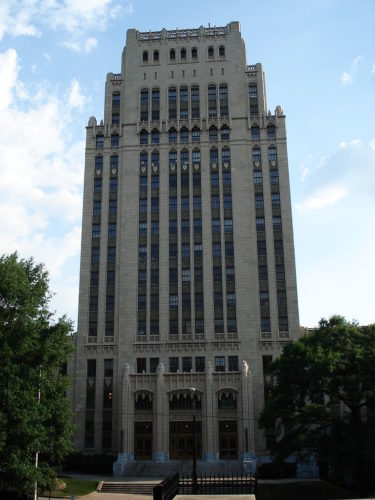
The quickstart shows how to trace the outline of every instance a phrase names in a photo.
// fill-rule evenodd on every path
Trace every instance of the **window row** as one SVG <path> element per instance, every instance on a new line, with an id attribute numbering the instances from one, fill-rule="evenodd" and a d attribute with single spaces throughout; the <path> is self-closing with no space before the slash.
<path id="1" fill-rule="evenodd" d="M 119 147 L 119 134 L 115 133 L 113 134 L 111 134 L 111 148 L 115 148 Z M 99 149 L 104 148 L 104 136 L 101 134 L 97 134 L 96 137 L 96 148 L 98 148 Z"/>
<path id="2" fill-rule="evenodd" d="M 182 119 L 186 119 L 190 117 L 195 118 L 200 118 L 200 94 L 199 87 L 195 85 L 191 87 L 189 99 L 189 89 L 186 85 L 179 88 L 171 86 L 168 90 L 168 119 L 177 119 L 178 115 Z M 228 101 L 228 88 L 227 84 L 223 83 L 218 86 L 215 84 L 208 85 L 208 116 L 213 118 L 218 116 L 218 112 L 222 117 L 228 116 L 229 112 Z M 160 91 L 159 87 L 154 87 L 150 92 L 148 88 L 141 89 L 140 96 L 140 121 L 156 120 L 160 120 Z M 151 108 L 150 105 L 150 96 L 151 98 Z"/>
<path id="3" fill-rule="evenodd" d="M 261 151 L 260 147 L 256 147 L 252 148 L 252 159 L 254 164 L 256 165 L 261 163 Z M 268 149 L 268 158 L 270 162 L 277 162 L 277 148 L 274 146 L 270 146 Z"/>
<path id="4" fill-rule="evenodd" d="M 267 134 L 267 139 L 276 139 L 276 127 L 273 125 L 268 125 L 266 130 Z M 258 126 L 252 126 L 251 129 L 251 139 L 254 140 L 259 140 L 260 138 L 260 127 Z"/>
<path id="5" fill-rule="evenodd" d="M 189 130 L 185 127 L 183 127 L 178 131 L 174 128 L 169 129 L 168 136 L 169 144 L 177 144 L 178 138 L 180 143 L 187 143 L 191 140 L 191 142 L 201 142 L 201 130 L 196 126 L 191 129 L 191 138 Z M 219 132 L 221 140 L 225 141 L 229 140 L 230 136 L 229 126 L 223 125 L 220 130 L 215 126 L 211 126 L 209 129 L 209 140 L 212 142 L 217 142 L 219 138 Z M 140 132 L 140 145 L 156 144 L 160 144 L 160 133 L 158 129 L 153 129 L 150 134 L 147 130 L 143 129 Z M 100 148 L 104 146 L 96 146 Z"/>
<path id="6" fill-rule="evenodd" d="M 198 51 L 197 47 L 192 47 L 190 51 L 183 47 L 179 49 L 171 48 L 168 55 L 169 57 L 169 62 L 187 62 L 189 59 L 190 54 L 190 61 L 194 62 L 198 60 Z M 149 54 L 149 51 L 145 50 L 142 53 L 142 63 L 146 64 L 150 62 L 152 56 L 152 62 L 156 64 L 160 62 L 160 51 L 156 49 Z M 215 56 L 215 48 L 211 45 L 207 50 L 207 57 L 209 60 L 213 60 Z M 219 59 L 225 59 L 225 48 L 222 44 L 218 48 L 218 52 L 217 54 Z"/>
<path id="7" fill-rule="evenodd" d="M 230 148 L 224 145 L 221 149 L 221 160 L 224 165 L 229 165 L 231 157 Z M 219 152 L 218 148 L 214 147 L 210 149 L 210 165 L 216 165 L 219 163 Z M 180 165 L 188 165 L 190 160 L 190 154 L 189 150 L 184 148 L 180 152 Z M 168 161 L 170 166 L 177 165 L 177 161 L 178 155 L 177 150 L 173 149 L 168 152 Z M 191 159 L 193 164 L 200 164 L 201 160 L 200 148 L 194 148 L 191 153 Z M 140 167 L 147 167 L 148 165 L 149 153 L 146 151 L 140 151 Z M 158 150 L 151 151 L 151 162 L 152 166 L 159 166 L 160 162 L 160 155 Z"/>

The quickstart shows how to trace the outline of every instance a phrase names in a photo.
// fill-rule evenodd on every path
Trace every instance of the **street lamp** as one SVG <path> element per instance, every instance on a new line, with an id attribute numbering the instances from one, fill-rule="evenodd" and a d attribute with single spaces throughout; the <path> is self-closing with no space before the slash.
<path id="1" fill-rule="evenodd" d="M 192 399 L 193 420 L 192 424 L 193 440 L 193 461 L 192 480 L 192 484 L 193 494 L 197 494 L 197 483 L 196 460 L 196 455 L 197 451 L 196 440 L 196 427 L 195 404 L 195 393 L 196 389 L 192 386 L 189 390 L 190 395 Z"/>

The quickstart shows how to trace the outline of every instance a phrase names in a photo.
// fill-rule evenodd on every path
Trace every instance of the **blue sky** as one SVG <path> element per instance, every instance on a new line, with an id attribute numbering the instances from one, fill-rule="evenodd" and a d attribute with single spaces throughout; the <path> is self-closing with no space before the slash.
<path id="1" fill-rule="evenodd" d="M 375 322 L 375 92 L 375 2 L 370 0 L 269 0 L 265 2 L 209 0 L 183 2 L 138 0 L 2 0 L 0 6 L 0 215 L 0 254 L 18 250 L 22 257 L 32 256 L 46 264 L 51 276 L 51 287 L 55 294 L 52 305 L 59 315 L 66 313 L 75 321 L 77 314 L 85 127 L 90 116 L 103 117 L 104 84 L 107 71 L 118 72 L 127 29 L 151 30 L 196 27 L 209 24 L 219 26 L 238 19 L 247 48 L 248 64 L 262 62 L 266 76 L 268 106 L 271 111 L 280 103 L 287 116 L 288 146 L 301 325 L 314 326 L 323 317 L 340 314 L 364 324 Z"/>

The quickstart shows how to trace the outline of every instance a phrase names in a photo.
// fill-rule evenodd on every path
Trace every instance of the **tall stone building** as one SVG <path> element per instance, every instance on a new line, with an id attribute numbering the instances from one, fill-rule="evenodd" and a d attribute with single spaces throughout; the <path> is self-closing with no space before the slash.
<path id="1" fill-rule="evenodd" d="M 264 402 L 264 365 L 281 352 L 283 344 L 299 334 L 298 310 L 286 139 L 285 116 L 279 105 L 273 114 L 267 110 L 264 73 L 261 64 L 248 65 L 238 22 L 231 22 L 227 26 L 152 32 L 128 30 L 120 72 L 106 75 L 104 120 L 89 119 L 87 129 L 78 328 L 75 366 L 74 405 L 77 427 L 75 443 L 78 450 L 119 453 L 115 469 L 121 473 L 124 463 L 136 460 L 166 461 L 192 458 L 192 402 L 190 388 L 195 387 L 198 457 L 209 462 L 224 459 L 243 460 L 266 453 L 268 439 L 257 429 L 257 419 Z"/>

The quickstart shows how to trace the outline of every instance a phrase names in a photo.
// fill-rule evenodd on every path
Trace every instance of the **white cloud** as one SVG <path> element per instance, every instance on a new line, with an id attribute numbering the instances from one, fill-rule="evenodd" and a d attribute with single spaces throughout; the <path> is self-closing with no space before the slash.
<path id="1" fill-rule="evenodd" d="M 125 9 L 126 14 L 131 15 L 134 13 L 134 8 L 133 3 L 130 2 L 126 4 Z"/>
<path id="2" fill-rule="evenodd" d="M 363 55 L 359 55 L 353 60 L 352 64 L 354 69 L 356 69 L 360 60 L 363 59 Z"/>
<path id="3" fill-rule="evenodd" d="M 2 222 L 0 226 L 0 253 L 8 253 L 17 250 L 23 258 L 33 255 L 36 261 L 44 262 L 51 274 L 51 287 L 60 296 L 57 300 L 60 314 L 65 311 L 64 306 L 65 297 L 61 293 L 64 276 L 69 276 L 69 270 L 65 269 L 70 261 L 79 258 L 84 152 L 84 141 L 81 137 L 77 139 L 71 132 L 72 119 L 77 119 L 77 113 L 83 109 L 87 98 L 82 94 L 78 80 L 74 79 L 68 89 L 54 88 L 45 82 L 30 87 L 18 79 L 19 67 L 16 50 L 10 49 L 0 54 L 0 122 L 5 124 L 0 135 L 0 218 Z"/>
<path id="4" fill-rule="evenodd" d="M 44 52 L 43 54 L 44 58 L 48 60 L 49 62 L 52 58 L 52 56 L 48 53 Z"/>
<path id="5" fill-rule="evenodd" d="M 309 168 L 308 167 L 304 167 L 303 171 L 302 172 L 301 178 L 301 182 L 304 182 L 306 178 L 311 172 Z"/>
<path id="6" fill-rule="evenodd" d="M 336 204 L 339 200 L 346 196 L 348 193 L 345 187 L 340 186 L 331 185 L 319 189 L 312 195 L 308 197 L 302 202 L 296 204 L 296 208 L 301 211 L 304 211 L 323 208 L 327 206 Z"/>
<path id="7" fill-rule="evenodd" d="M 347 147 L 350 146 L 354 146 L 362 144 L 360 139 L 354 139 L 350 141 L 344 141 L 340 142 L 339 147 L 340 148 L 342 149 Z"/>
<path id="8" fill-rule="evenodd" d="M 369 143 L 370 148 L 374 151 L 375 151 L 375 138 L 374 138 L 370 140 Z"/>
<path id="9" fill-rule="evenodd" d="M 72 108 L 77 108 L 81 110 L 82 110 L 85 102 L 85 96 L 81 93 L 80 88 L 79 82 L 75 79 L 73 79 L 69 96 L 68 105 Z"/>
<path id="10" fill-rule="evenodd" d="M 344 85 L 348 85 L 353 83 L 353 77 L 350 73 L 346 72 L 344 72 L 341 76 L 341 83 Z"/>
<path id="11" fill-rule="evenodd" d="M 86 37 L 90 31 L 104 31 L 110 21 L 119 13 L 121 6 L 112 0 L 2 0 L 0 8 L 0 41 L 6 33 L 12 36 L 40 36 L 43 29 L 64 30 L 68 36 L 64 36 L 64 46 L 76 51 L 88 52 L 97 46 L 96 38 Z M 131 14 L 133 10 L 132 4 L 128 3 L 126 7 L 127 14 Z"/>
<path id="12" fill-rule="evenodd" d="M 375 64 L 373 64 L 371 72 L 373 74 L 375 74 Z"/>

